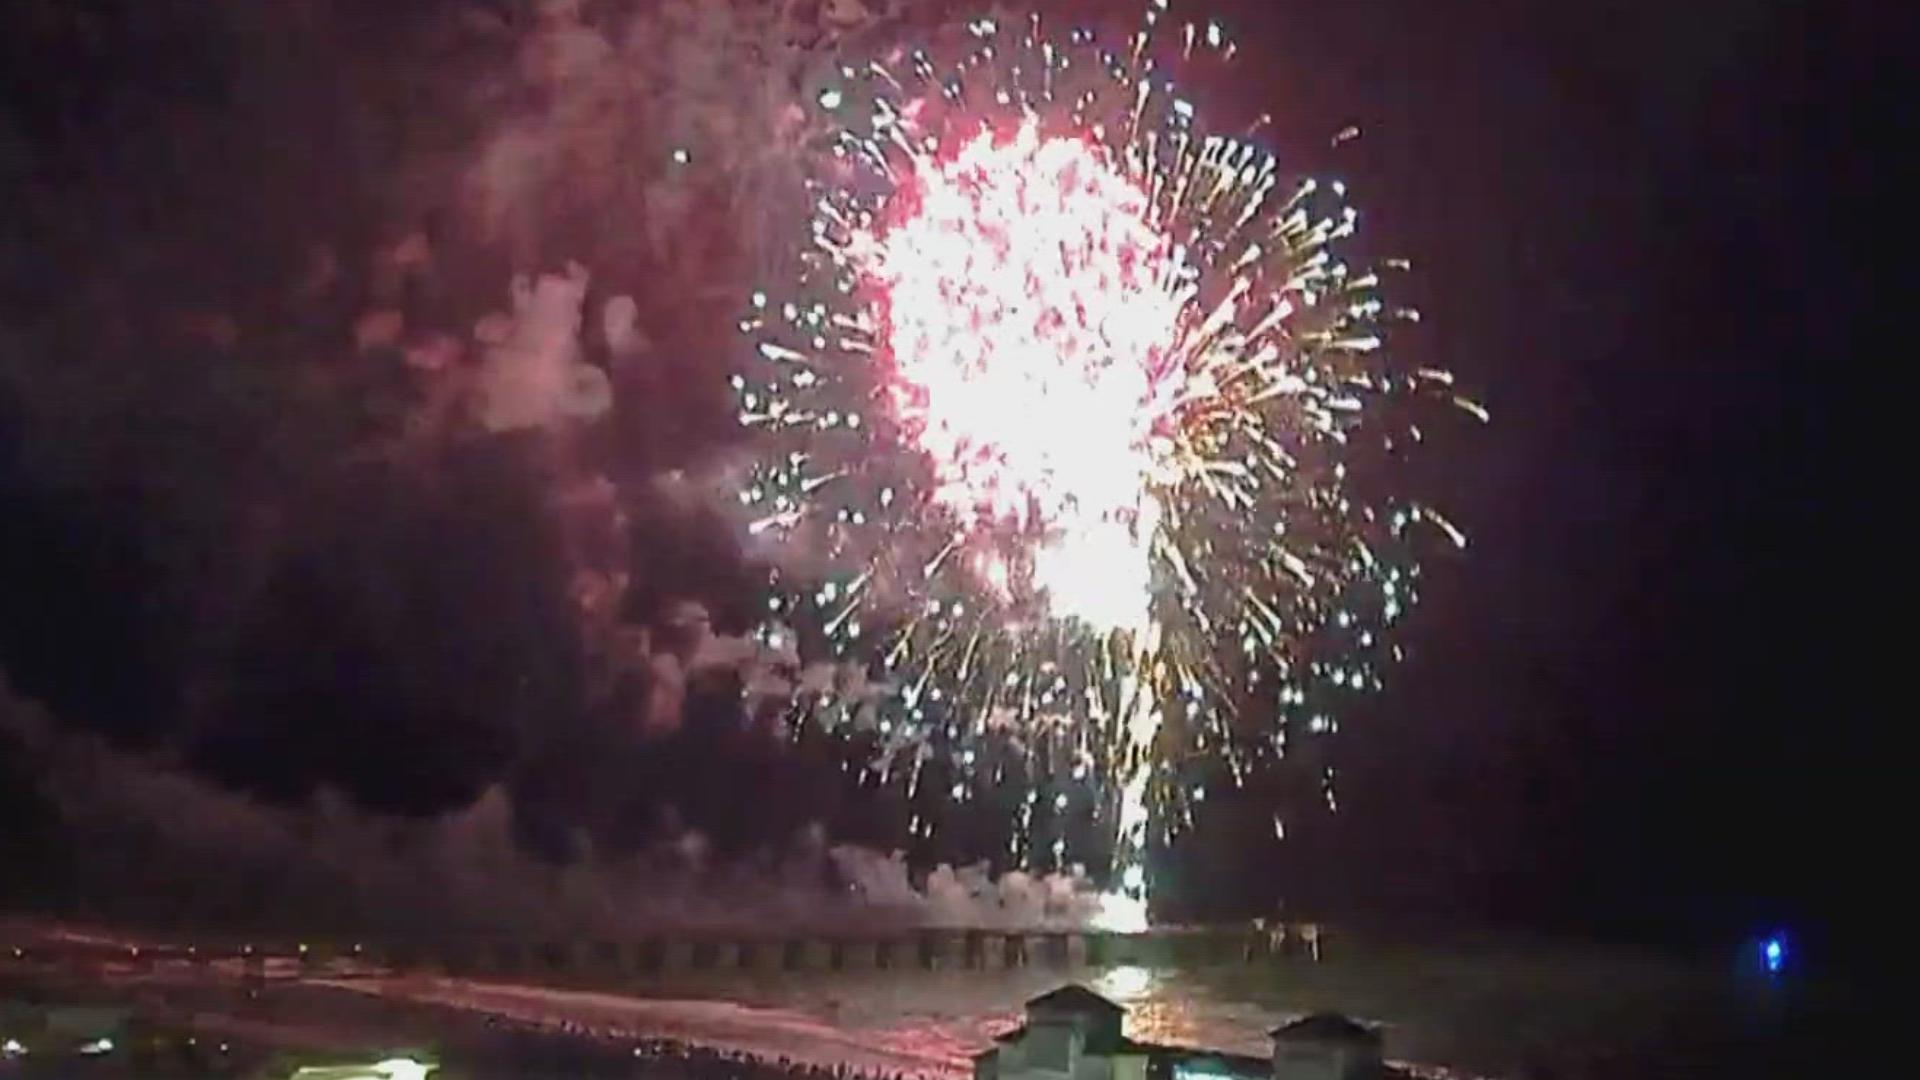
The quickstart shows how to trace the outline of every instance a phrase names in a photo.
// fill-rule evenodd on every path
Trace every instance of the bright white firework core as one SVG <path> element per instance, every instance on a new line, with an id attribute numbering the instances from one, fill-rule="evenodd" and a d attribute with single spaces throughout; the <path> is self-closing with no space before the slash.
<path id="1" fill-rule="evenodd" d="M 1175 360 L 1182 302 L 1175 288 L 1179 258 L 1174 244 L 1152 225 L 1148 195 L 1086 140 L 1042 136 L 1031 119 L 1008 137 L 984 130 L 946 157 L 921 159 L 880 222 L 855 238 L 851 251 L 869 286 L 876 286 L 895 411 L 936 472 L 935 498 L 968 530 L 1010 527 L 1032 538 L 1033 581 L 1055 615 L 1078 617 L 1101 629 L 1137 628 L 1147 616 L 1148 546 L 1159 515 L 1148 488 L 1158 466 L 1157 434 L 1185 371 Z"/>

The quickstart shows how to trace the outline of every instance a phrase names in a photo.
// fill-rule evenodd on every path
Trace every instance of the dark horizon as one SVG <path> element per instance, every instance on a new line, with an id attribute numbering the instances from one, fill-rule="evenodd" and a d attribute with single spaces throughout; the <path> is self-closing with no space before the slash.
<path id="1" fill-rule="evenodd" d="M 305 28 L 225 6 L 9 3 L 0 61 L 0 190 L 11 207 L 0 246 L 0 674 L 62 723 L 155 751 L 257 795 L 298 799 L 322 783 L 401 815 L 453 806 L 503 779 L 530 799 L 571 786 L 553 762 L 593 757 L 599 716 L 566 592 L 574 566 L 631 563 L 624 609 L 646 618 L 685 595 L 737 631 L 749 574 L 722 527 L 680 510 L 651 478 L 724 462 L 731 423 L 721 384 L 735 341 L 725 305 L 692 296 L 715 281 L 745 295 L 737 240 L 678 234 L 687 266 L 634 254 L 616 236 L 637 214 L 540 203 L 532 237 L 479 227 L 458 192 L 432 188 L 540 97 L 496 86 L 533 18 L 508 0 L 473 7 L 507 29 L 471 44 L 444 27 L 452 0 L 391 16 L 371 0 L 312 5 Z M 1375 252 L 1412 257 L 1405 298 L 1427 317 L 1394 345 L 1417 366 L 1447 367 L 1492 410 L 1492 425 L 1448 435 L 1412 479 L 1473 536 L 1465 555 L 1435 560 L 1388 690 L 1342 723 L 1340 813 L 1280 880 L 1235 840 L 1265 819 L 1259 806 L 1217 828 L 1235 906 L 1257 911 L 1279 896 L 1321 914 L 1728 947 L 1774 929 L 1870 954 L 1867 875 L 1853 843 L 1881 799 L 1855 610 L 1863 588 L 1833 574 L 1858 567 L 1849 376 L 1873 290 L 1845 205 L 1867 176 L 1852 142 L 1877 68 L 1842 19 L 1787 0 L 1703 0 L 1683 19 L 1656 2 L 1479 4 L 1221 1 L 1245 48 L 1232 111 L 1274 113 L 1274 140 L 1351 182 Z M 607 463 L 633 550 L 542 520 L 552 462 L 483 446 L 332 470 L 337 451 L 408 438 L 409 399 L 370 367 L 327 361 L 313 377 L 284 374 L 320 340 L 345 353 L 385 288 L 370 256 L 417 232 L 445 264 L 430 289 L 392 301 L 458 336 L 505 300 L 510 274 L 588 262 L 597 296 L 633 293 L 660 361 L 621 389 L 614 417 L 576 453 Z M 735 808 L 645 753 L 624 761 L 747 848 L 755 830 L 792 826 L 776 807 Z M 745 753 L 727 767 L 849 821 L 858 807 L 801 766 Z M 306 272 L 316 244 L 336 252 L 349 297 L 297 307 L 273 290 Z M 0 824 L 42 814 L 0 735 Z M 1351 123 L 1364 135 L 1334 152 L 1326 139 Z M 727 710 L 694 687 L 685 708 Z"/>

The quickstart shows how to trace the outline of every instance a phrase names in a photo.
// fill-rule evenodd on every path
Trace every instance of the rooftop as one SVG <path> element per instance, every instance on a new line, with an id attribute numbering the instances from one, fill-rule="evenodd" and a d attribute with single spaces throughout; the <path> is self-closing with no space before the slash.
<path id="1" fill-rule="evenodd" d="M 1316 1013 L 1279 1026 L 1270 1033 L 1277 1039 L 1299 1039 L 1380 1042 L 1382 1038 L 1377 1030 L 1336 1013 Z"/>
<path id="2" fill-rule="evenodd" d="M 1112 1014 L 1123 1014 L 1126 1009 L 1079 984 L 1069 984 L 1029 1000 L 1025 1006 L 1030 1010 L 1037 1009 Z"/>

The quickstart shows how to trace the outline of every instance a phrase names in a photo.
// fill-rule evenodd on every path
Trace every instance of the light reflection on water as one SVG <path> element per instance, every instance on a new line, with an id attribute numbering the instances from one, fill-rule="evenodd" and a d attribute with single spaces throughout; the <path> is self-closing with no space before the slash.
<path id="1" fill-rule="evenodd" d="M 1408 945 L 1340 937 L 1322 964 L 1305 960 L 1199 968 L 1130 966 L 1068 972 L 1041 966 L 998 971 L 684 972 L 578 988 L 382 972 L 357 959 L 342 958 L 301 979 L 302 965 L 288 958 L 265 965 L 277 998 L 291 1007 L 310 988 L 314 1015 L 323 1018 L 341 994 L 441 1006 L 538 1024 L 667 1037 L 798 1060 L 927 1075 L 966 1076 L 970 1056 L 1021 1021 L 1024 1001 L 1075 980 L 1128 1007 L 1128 1033 L 1141 1040 L 1266 1056 L 1272 1027 L 1310 1011 L 1337 1011 L 1382 1026 L 1391 1059 L 1454 1068 L 1457 1075 L 1512 1075 L 1526 1069 L 1581 1076 L 1675 1075 L 1695 1080 L 1826 1075 L 1807 1061 L 1825 1062 L 1834 1047 L 1858 1044 L 1851 1020 L 1872 998 L 1834 973 L 1767 975 L 1743 948 L 1738 965 L 1709 955 L 1689 963 L 1646 950 L 1486 940 L 1448 945 Z M 230 1000 L 233 984 L 248 977 L 240 963 L 178 959 L 103 966 L 91 975 Z M 56 930 L 29 930 L 28 942 L 104 947 L 119 955 L 151 944 L 122 936 L 93 937 Z"/>
<path id="2" fill-rule="evenodd" d="M 726 999 L 814 1017 L 889 1045 L 961 1046 L 968 1052 L 990 1045 L 994 1036 L 1020 1024 L 1025 1000 L 1075 979 L 1128 1008 L 1127 1031 L 1133 1038 L 1162 1043 L 1199 1046 L 1263 1056 L 1269 1051 L 1267 1033 L 1275 1024 L 1319 1007 L 1310 1001 L 1297 1006 L 1265 999 L 1272 995 L 1225 993 L 1196 972 L 1128 965 L 1099 971 L 1064 973 L 1041 970 L 834 974 L 756 978 L 750 982 L 710 977 L 677 986 L 672 993 Z"/>
<path id="3" fill-rule="evenodd" d="M 1228 1045 L 1223 1039 L 1236 1039 L 1245 1034 L 1205 1023 L 1190 997 L 1162 992 L 1163 975 L 1150 968 L 1134 965 L 1124 965 L 1106 970 L 1088 984 L 1094 991 L 1128 1008 L 1127 1031 L 1130 1037 L 1143 1041 L 1170 1044 L 1205 1045 L 1220 1049 L 1245 1049 Z"/>
<path id="4" fill-rule="evenodd" d="M 1676 962 L 1657 954 L 1619 949 L 1478 945 L 1453 948 L 1375 945 L 1342 942 L 1326 963 L 1298 962 L 1193 969 L 1129 966 L 1068 972 L 1039 967 L 997 971 L 690 972 L 593 990 L 414 975 L 383 979 L 362 971 L 309 981 L 335 990 L 468 1010 L 543 1024 L 589 1024 L 825 1063 L 846 1062 L 914 1073 L 964 1075 L 971 1055 L 1020 1022 L 1023 1002 L 1073 979 L 1128 1007 L 1128 1033 L 1144 1041 L 1203 1047 L 1265 1057 L 1272 1027 L 1310 1011 L 1338 1011 L 1384 1027 L 1389 1056 L 1404 1062 L 1452 1066 L 1461 1074 L 1510 1075 L 1523 1062 L 1576 1073 L 1596 1057 L 1668 1062 L 1677 1050 L 1710 1067 L 1685 1073 L 1692 1078 L 1759 1073 L 1718 1071 L 1726 1047 L 1793 1048 L 1793 1032 L 1855 1001 L 1847 987 Z M 154 967 L 161 977 L 192 983 L 239 979 L 237 966 L 183 962 Z M 1584 1075 L 1635 1075 L 1617 1069 Z"/>
<path id="5" fill-rule="evenodd" d="M 1327 961 L 1195 969 L 1130 966 L 1067 973 L 1038 968 L 998 971 L 823 973 L 766 977 L 711 976 L 673 989 L 672 993 L 739 1001 L 817 1018 L 849 1035 L 887 1045 L 970 1053 L 1020 1022 L 1023 1001 L 1073 979 L 1128 1007 L 1128 1033 L 1137 1039 L 1266 1057 L 1272 1027 L 1310 1012 L 1332 1009 L 1384 1027 L 1389 1057 L 1428 1066 L 1451 1066 L 1461 1075 L 1506 1073 L 1522 1062 L 1545 1062 L 1660 1047 L 1671 1036 L 1674 1016 L 1687 1015 L 1702 1034 L 1748 1032 L 1769 1020 L 1751 985 L 1723 970 L 1683 965 L 1649 953 L 1595 949 L 1352 947 Z"/>
<path id="6" fill-rule="evenodd" d="M 1090 983 L 1090 989 L 1120 1004 L 1129 1005 L 1149 995 L 1155 984 L 1155 973 L 1149 968 L 1133 965 L 1123 965 L 1104 972 Z"/>

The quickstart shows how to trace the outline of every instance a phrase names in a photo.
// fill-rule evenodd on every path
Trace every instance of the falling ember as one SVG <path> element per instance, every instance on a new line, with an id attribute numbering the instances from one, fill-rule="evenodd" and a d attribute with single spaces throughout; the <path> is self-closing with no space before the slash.
<path id="1" fill-rule="evenodd" d="M 1422 445 L 1435 407 L 1485 417 L 1444 372 L 1396 365 L 1386 347 L 1392 324 L 1416 317 L 1380 300 L 1381 272 L 1346 260 L 1358 222 L 1342 184 L 1284 177 L 1274 155 L 1232 134 L 1207 132 L 1204 112 L 1173 89 L 1184 65 L 1231 59 L 1235 45 L 1216 23 L 1159 36 L 1168 3 L 1152 0 L 1143 32 L 1110 49 L 1085 30 L 1052 38 L 1035 18 L 1018 28 L 980 19 L 937 50 L 903 48 L 807 89 L 831 135 L 809 190 L 812 212 L 796 274 L 757 293 L 742 326 L 760 357 L 732 380 L 755 463 L 742 496 L 758 536 L 811 554 L 804 579 L 777 578 L 769 612 L 780 622 L 819 627 L 831 657 L 862 666 L 899 691 L 883 698 L 809 694 L 796 715 L 829 729 L 874 733 L 877 776 L 898 777 L 906 794 L 1014 788 L 1013 860 L 1030 867 L 1062 868 L 1087 857 L 1068 848 L 1063 815 L 1087 804 L 1111 841 L 1109 926 L 1141 922 L 1151 881 L 1144 853 L 1176 835 L 1206 783 L 1242 781 L 1304 739 L 1329 737 L 1344 699 L 1376 690 L 1399 651 L 1389 632 L 1418 598 L 1420 546 L 1433 535 L 1461 546 L 1466 536 L 1424 503 L 1392 494 L 1399 461 Z M 915 803 L 916 835 L 930 836 L 945 808 Z M 938 756 L 956 779 L 922 787 L 921 769 Z"/>

